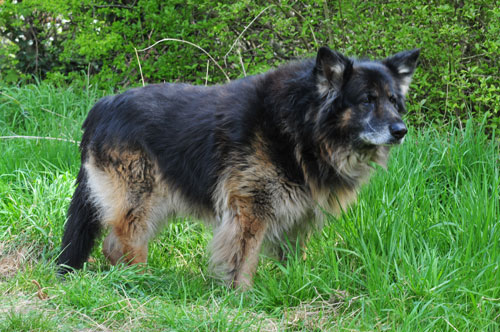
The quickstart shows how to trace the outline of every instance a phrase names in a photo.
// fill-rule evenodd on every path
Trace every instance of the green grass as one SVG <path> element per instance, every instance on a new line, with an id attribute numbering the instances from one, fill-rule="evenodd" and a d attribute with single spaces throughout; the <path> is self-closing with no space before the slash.
<path id="1" fill-rule="evenodd" d="M 19 139 L 0 139 L 0 331 L 32 331 L 89 330 L 151 331 L 164 330 L 187 331 L 289 330 L 390 331 L 498 331 L 500 318 L 500 153 L 498 138 L 485 136 L 481 127 L 470 121 L 465 129 L 412 129 L 404 145 L 394 151 L 387 172 L 379 170 L 369 185 L 363 188 L 358 203 L 341 218 L 331 218 L 327 226 L 313 237 L 308 249 L 308 260 L 302 261 L 298 253 L 282 264 L 266 257 L 261 260 L 253 289 L 245 293 L 228 290 L 211 278 L 207 265 L 206 247 L 210 239 L 210 230 L 200 224 L 181 220 L 171 223 L 151 245 L 148 267 L 109 267 L 97 247 L 93 254 L 94 261 L 63 281 L 56 277 L 54 261 L 57 255 L 65 217 L 79 163 L 78 145 L 67 141 Z M 80 126 L 89 108 L 101 94 L 91 89 L 63 89 L 42 84 L 0 90 L 0 136 L 27 135 L 80 140 Z"/>

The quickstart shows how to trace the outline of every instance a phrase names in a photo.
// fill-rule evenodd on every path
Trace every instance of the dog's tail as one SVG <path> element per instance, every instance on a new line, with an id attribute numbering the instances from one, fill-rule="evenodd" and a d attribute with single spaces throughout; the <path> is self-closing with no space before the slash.
<path id="1" fill-rule="evenodd" d="M 66 223 L 62 240 L 62 251 L 57 262 L 60 266 L 59 273 L 63 274 L 70 271 L 71 268 L 78 269 L 82 267 L 84 262 L 87 260 L 94 245 L 95 240 L 100 233 L 101 225 L 98 215 L 98 211 L 90 196 L 86 171 L 82 165 L 77 178 L 77 187 L 73 196 L 68 212 L 68 218 Z"/>

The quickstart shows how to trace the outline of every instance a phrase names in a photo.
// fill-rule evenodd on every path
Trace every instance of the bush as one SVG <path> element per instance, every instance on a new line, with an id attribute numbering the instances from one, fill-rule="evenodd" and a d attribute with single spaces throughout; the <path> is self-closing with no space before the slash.
<path id="1" fill-rule="evenodd" d="M 451 120 L 461 124 L 472 117 L 481 118 L 486 113 L 489 129 L 500 126 L 500 79 L 498 61 L 500 50 L 500 9 L 494 1 L 417 1 L 407 2 L 369 1 L 333 2 L 272 0 L 218 2 L 213 0 L 180 1 L 142 0 L 105 1 L 100 0 L 66 1 L 27 0 L 20 2 L 8 0 L 0 8 L 0 26 L 4 47 L 0 52 L 0 80 L 11 82 L 33 74 L 55 82 L 70 81 L 83 73 L 89 76 L 91 82 L 103 88 L 113 87 L 117 90 L 141 83 L 141 74 L 135 49 L 141 50 L 164 38 L 181 39 L 187 42 L 166 41 L 138 54 L 145 82 L 180 81 L 200 84 L 225 82 L 226 75 L 232 79 L 266 70 L 287 60 L 312 55 L 319 46 L 326 44 L 349 55 L 383 57 L 403 49 L 422 47 L 422 60 L 409 96 L 410 113 L 417 124 L 433 123 L 438 127 Z M 198 48 L 185 42 L 194 43 L 208 52 L 220 64 L 225 74 Z"/>

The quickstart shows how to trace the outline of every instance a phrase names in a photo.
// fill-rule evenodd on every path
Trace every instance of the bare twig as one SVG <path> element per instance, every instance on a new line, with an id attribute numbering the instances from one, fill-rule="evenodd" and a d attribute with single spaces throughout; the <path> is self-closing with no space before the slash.
<path id="1" fill-rule="evenodd" d="M 342 1 L 340 0 L 338 0 L 339 8 L 339 12 L 341 24 L 342 34 L 343 49 L 345 49 L 346 45 L 346 37 L 344 20 L 342 10 Z"/>
<path id="2" fill-rule="evenodd" d="M 207 86 L 208 82 L 209 67 L 210 61 L 211 60 L 207 60 L 206 76 L 205 79 L 205 86 Z"/>
<path id="3" fill-rule="evenodd" d="M 275 5 L 270 5 L 262 10 L 244 29 L 238 36 L 233 43 L 229 50 L 224 56 L 224 62 L 226 65 L 227 67 L 227 63 L 226 61 L 227 57 L 239 40 L 242 36 L 248 29 L 264 12 L 270 8 L 274 6 Z"/>
<path id="4" fill-rule="evenodd" d="M 13 135 L 11 136 L 0 136 L 0 139 L 24 139 L 43 140 L 52 140 L 68 142 L 76 144 L 78 144 L 81 142 L 68 139 L 53 137 L 49 137 L 31 136 Z"/>
<path id="5" fill-rule="evenodd" d="M 35 73 L 39 74 L 38 73 L 39 53 L 38 41 L 37 36 L 33 27 L 33 23 L 30 19 L 30 31 L 34 39 L 35 43 Z"/>
<path id="6" fill-rule="evenodd" d="M 323 4 L 324 16 L 328 23 L 331 23 L 330 15 L 330 11 L 328 5 L 327 0 L 324 0 Z M 328 33 L 328 45 L 331 45 L 333 41 L 332 32 L 332 30 L 331 29 L 327 29 Z M 340 2 L 339 0 L 339 6 L 341 12 Z M 314 38 L 315 40 L 317 39 L 315 38 Z M 311 30 L 312 32 L 312 29 Z M 314 34 L 313 35 L 314 37 Z"/>
<path id="7" fill-rule="evenodd" d="M 87 88 L 90 84 L 90 70 L 91 64 L 89 61 L 88 65 L 87 74 Z"/>
<path id="8" fill-rule="evenodd" d="M 141 77 L 142 85 L 145 86 L 145 82 L 144 79 L 141 65 L 140 60 L 139 58 L 137 49 L 134 47 L 135 52 L 137 60 L 139 67 Z"/>
<path id="9" fill-rule="evenodd" d="M 247 76 L 244 64 L 241 53 L 240 49 L 238 48 L 237 52 L 238 52 L 239 59 L 242 70 L 245 77 Z"/>
<path id="10" fill-rule="evenodd" d="M 290 18 L 294 16 L 295 15 L 303 22 L 307 22 L 307 21 L 303 15 L 301 15 L 299 11 L 298 11 L 291 5 L 282 4 L 281 2 L 276 0 L 272 0 L 273 4 L 287 17 Z M 285 7 L 291 11 L 292 13 L 293 11 L 293 15 L 290 13 L 284 10 L 283 7 Z"/>
<path id="11" fill-rule="evenodd" d="M 143 52 L 148 50 L 154 47 L 158 44 L 165 41 L 172 41 L 184 43 L 188 44 L 197 48 L 206 54 L 212 61 L 222 72 L 228 81 L 230 81 L 229 77 L 223 69 L 217 62 L 208 52 L 198 45 L 195 44 L 191 42 L 179 39 L 171 38 L 165 38 L 156 42 L 152 45 L 146 48 L 137 51 L 139 52 Z"/>
<path id="12" fill-rule="evenodd" d="M 488 53 L 484 52 L 486 53 L 477 54 L 470 56 L 464 57 L 460 60 L 468 60 L 478 57 L 480 57 L 488 55 Z"/>
<path id="13" fill-rule="evenodd" d="M 312 26 L 310 24 L 309 27 L 312 34 L 316 47 L 319 47 L 320 46 L 313 30 Z M 330 41 L 329 43 L 331 43 Z"/>
<path id="14" fill-rule="evenodd" d="M 148 36 L 148 40 L 151 40 L 151 37 L 155 29 L 153 28 L 150 32 Z"/>

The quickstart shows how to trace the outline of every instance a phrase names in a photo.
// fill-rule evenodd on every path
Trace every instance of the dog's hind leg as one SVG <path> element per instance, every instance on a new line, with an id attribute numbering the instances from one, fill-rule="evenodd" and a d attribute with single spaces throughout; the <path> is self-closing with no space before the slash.
<path id="1" fill-rule="evenodd" d="M 108 260 L 114 265 L 122 260 L 128 264 L 147 263 L 148 243 L 151 233 L 148 226 L 148 221 L 145 212 L 140 209 L 136 210 L 131 207 L 129 211 L 112 222 L 110 232 L 105 239 L 103 243 L 103 253 Z"/>
<path id="2" fill-rule="evenodd" d="M 155 224 L 151 217 L 152 205 L 155 197 L 154 190 L 157 184 L 156 169 L 153 164 L 144 153 L 136 150 L 116 149 L 107 149 L 98 153 L 99 158 L 95 157 L 90 158 L 86 166 L 91 179 L 90 183 L 95 203 L 99 205 L 102 212 L 102 218 L 104 225 L 111 230 L 103 244 L 103 252 L 112 264 L 118 263 L 122 258 L 124 262 L 132 264 L 146 262 L 148 241 L 153 236 L 156 229 Z"/>
<path id="3" fill-rule="evenodd" d="M 211 264 L 217 274 L 235 288 L 247 288 L 251 286 L 253 275 L 256 269 L 262 243 L 267 227 L 265 221 L 254 214 L 251 208 L 251 204 L 243 200 L 232 203 L 232 210 L 226 210 L 223 215 L 221 224 L 215 228 L 211 248 Z"/>

